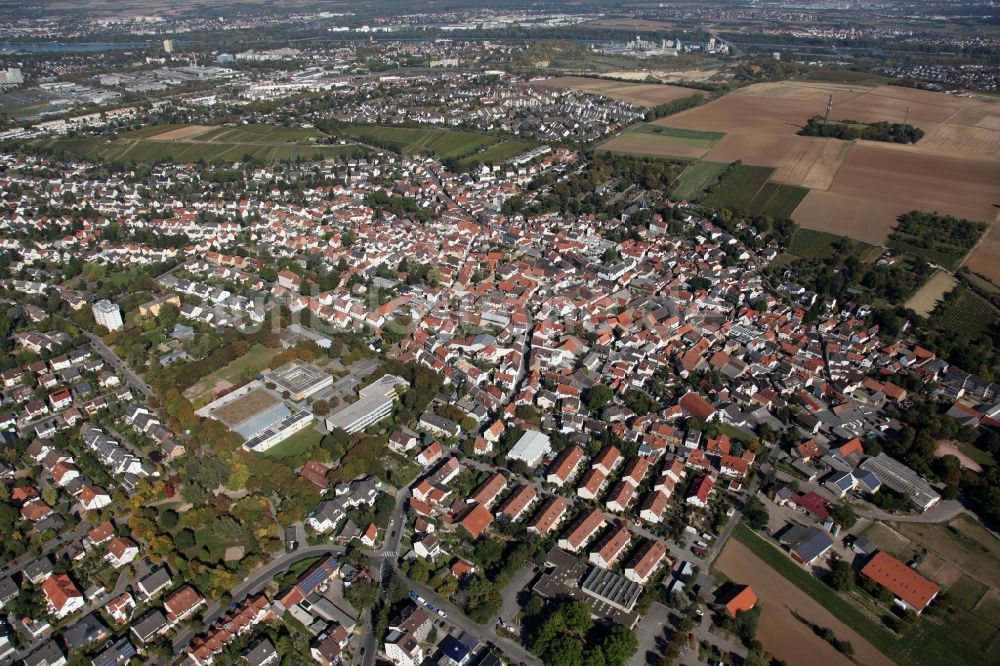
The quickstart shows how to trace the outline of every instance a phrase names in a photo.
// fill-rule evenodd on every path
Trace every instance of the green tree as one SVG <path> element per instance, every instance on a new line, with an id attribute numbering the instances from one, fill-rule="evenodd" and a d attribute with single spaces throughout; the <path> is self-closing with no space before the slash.
<path id="1" fill-rule="evenodd" d="M 374 607 L 378 597 L 379 589 L 378 584 L 371 580 L 362 580 L 352 584 L 349 589 L 345 592 L 345 597 L 357 610 L 366 610 Z"/>
<path id="2" fill-rule="evenodd" d="M 601 644 L 601 649 L 605 662 L 609 666 L 623 666 L 638 649 L 638 640 L 634 631 L 623 625 L 615 624 L 611 628 Z"/>
<path id="3" fill-rule="evenodd" d="M 858 516 L 851 506 L 843 503 L 834 503 L 829 508 L 831 517 L 844 529 L 850 529 L 857 523 Z"/>
<path id="4" fill-rule="evenodd" d="M 767 526 L 769 516 L 768 511 L 764 504 L 755 497 L 751 497 L 747 502 L 743 509 L 743 519 L 754 529 L 759 530 L 763 529 Z"/>
<path id="5" fill-rule="evenodd" d="M 829 585 L 834 589 L 838 591 L 849 591 L 853 589 L 855 584 L 855 578 L 853 570 L 850 564 L 842 560 L 837 560 L 832 566 L 827 578 Z"/>
<path id="6" fill-rule="evenodd" d="M 611 402 L 613 398 L 613 393 L 611 389 L 604 384 L 596 384 L 588 390 L 585 398 L 585 402 L 588 408 L 594 413 L 598 412 Z"/>

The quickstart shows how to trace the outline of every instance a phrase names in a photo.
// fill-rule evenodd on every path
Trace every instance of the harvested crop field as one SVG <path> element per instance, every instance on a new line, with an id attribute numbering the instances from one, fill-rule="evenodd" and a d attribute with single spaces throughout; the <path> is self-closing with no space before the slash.
<path id="1" fill-rule="evenodd" d="M 913 209 L 939 212 L 975 221 L 994 222 L 997 212 L 995 206 L 1000 200 L 1000 161 L 957 158 L 938 154 L 921 153 L 912 147 L 892 146 L 870 142 L 859 142 L 849 151 L 828 192 L 812 190 L 795 212 L 795 220 L 804 226 L 849 236 L 875 244 L 884 244 L 899 215 Z M 1000 279 L 1000 268 L 984 266 L 981 258 L 974 262 L 995 279 Z"/>
<path id="2" fill-rule="evenodd" d="M 899 203 L 856 198 L 851 196 L 830 191 L 812 190 L 795 210 L 793 216 L 794 220 L 805 227 L 840 235 L 845 235 L 875 245 L 885 245 L 892 227 L 896 224 L 898 216 L 913 208 Z"/>
<path id="3" fill-rule="evenodd" d="M 854 197 L 880 201 L 896 201 L 913 209 L 936 211 L 971 220 L 991 222 L 996 218 L 996 205 L 1000 199 L 1000 162 L 957 158 L 940 155 L 921 154 L 911 149 L 863 141 L 857 143 L 848 154 L 829 190 Z"/>
<path id="4" fill-rule="evenodd" d="M 931 151 L 949 154 L 960 154 L 980 157 L 990 159 L 1000 159 L 1000 130 L 946 123 L 937 126 L 925 135 L 918 144 L 920 151 Z"/>
<path id="5" fill-rule="evenodd" d="M 963 265 L 967 269 L 980 275 L 1000 287 L 1000 223 L 993 223 L 987 230 L 980 242 L 967 257 Z"/>
<path id="6" fill-rule="evenodd" d="M 910 308 L 922 316 L 928 317 L 942 298 L 956 286 L 957 280 L 952 274 L 939 270 L 906 302 L 905 307 Z"/>
<path id="7" fill-rule="evenodd" d="M 532 81 L 529 85 L 533 87 L 545 88 L 568 89 L 594 93 L 636 105 L 651 107 L 695 94 L 700 91 L 693 89 L 662 84 L 635 83 L 583 77 L 558 77 L 556 78 Z"/>
<path id="8" fill-rule="evenodd" d="M 740 160 L 755 165 L 776 167 L 774 180 L 787 184 L 807 187 L 811 189 L 828 189 L 853 143 L 829 139 L 810 137 L 737 133 L 727 135 L 704 158 L 708 160 L 718 162 L 729 162 Z"/>
<path id="9" fill-rule="evenodd" d="M 797 134 L 809 118 L 824 111 L 830 94 L 834 94 L 834 105 L 840 99 L 849 100 L 864 93 L 846 86 L 817 83 L 793 82 L 783 82 L 753 85 L 738 90 L 706 104 L 659 120 L 657 124 L 695 129 L 740 133 L 764 133 L 788 136 Z"/>
<path id="10" fill-rule="evenodd" d="M 761 617 L 757 637 L 774 657 L 790 664 L 818 663 L 850 666 L 854 663 L 813 632 L 811 628 L 795 617 L 794 613 L 819 626 L 831 629 L 840 640 L 847 640 L 853 646 L 858 663 L 874 666 L 892 666 L 892 661 L 802 590 L 784 577 L 736 539 L 730 539 L 713 566 L 735 582 L 750 585 L 762 603 Z"/>
<path id="11" fill-rule="evenodd" d="M 186 140 L 199 136 L 219 128 L 217 126 L 205 125 L 189 125 L 157 134 L 152 135 L 146 138 L 151 141 L 163 141 Z"/>

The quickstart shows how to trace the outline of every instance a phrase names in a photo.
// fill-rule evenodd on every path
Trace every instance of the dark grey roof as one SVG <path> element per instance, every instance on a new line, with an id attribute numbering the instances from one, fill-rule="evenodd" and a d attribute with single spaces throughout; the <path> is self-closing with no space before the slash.
<path id="1" fill-rule="evenodd" d="M 107 626 L 96 613 L 92 612 L 81 619 L 63 632 L 62 636 L 67 648 L 71 650 L 81 650 L 104 637 L 109 631 Z"/>
<path id="2" fill-rule="evenodd" d="M 251 666 L 258 666 L 265 663 L 276 655 L 276 649 L 269 639 L 263 638 L 255 642 L 243 656 Z"/>
<path id="3" fill-rule="evenodd" d="M 155 609 L 146 613 L 132 625 L 131 630 L 142 643 L 146 643 L 168 624 L 163 613 L 159 609 Z"/>
<path id="4" fill-rule="evenodd" d="M 98 655 L 92 662 L 93 666 L 114 666 L 128 663 L 131 658 L 137 655 L 137 651 L 129 639 L 123 638 Z"/>

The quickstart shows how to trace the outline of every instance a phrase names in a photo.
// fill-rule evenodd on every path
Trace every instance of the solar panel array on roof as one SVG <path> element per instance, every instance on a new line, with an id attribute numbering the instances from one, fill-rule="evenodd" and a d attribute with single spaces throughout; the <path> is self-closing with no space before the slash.
<path id="1" fill-rule="evenodd" d="M 93 661 L 94 666 L 114 666 L 121 663 L 126 663 L 132 658 L 138 655 L 135 648 L 128 639 L 121 639 L 120 641 L 97 656 Z"/>
<path id="2" fill-rule="evenodd" d="M 813 561 L 833 545 L 833 541 L 826 532 L 812 527 L 812 533 L 803 541 L 793 548 L 793 551 L 800 557 L 802 561 L 808 563 Z"/>
<path id="3" fill-rule="evenodd" d="M 630 611 L 634 606 L 643 589 L 642 586 L 614 572 L 598 567 L 593 567 L 585 577 L 581 585 L 581 589 L 614 605 Z"/>
<path id="4" fill-rule="evenodd" d="M 327 580 L 329 573 L 323 566 L 319 566 L 302 581 L 299 585 L 300 590 L 306 593 L 310 592 L 325 581 Z"/>

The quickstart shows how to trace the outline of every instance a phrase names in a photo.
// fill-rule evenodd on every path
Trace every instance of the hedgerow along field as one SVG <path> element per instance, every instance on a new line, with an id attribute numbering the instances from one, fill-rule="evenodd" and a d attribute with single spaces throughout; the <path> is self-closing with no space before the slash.
<path id="1" fill-rule="evenodd" d="M 432 128 L 393 127 L 369 125 L 352 125 L 340 131 L 341 135 L 363 142 L 367 139 L 376 145 L 390 147 L 404 154 L 425 153 L 442 160 L 452 158 L 463 159 L 473 157 L 495 148 L 501 155 L 505 152 L 511 153 L 506 159 L 526 150 L 531 145 L 523 142 L 508 142 L 501 138 L 467 131 Z M 499 146 L 510 143 L 515 145 L 501 151 Z"/>

